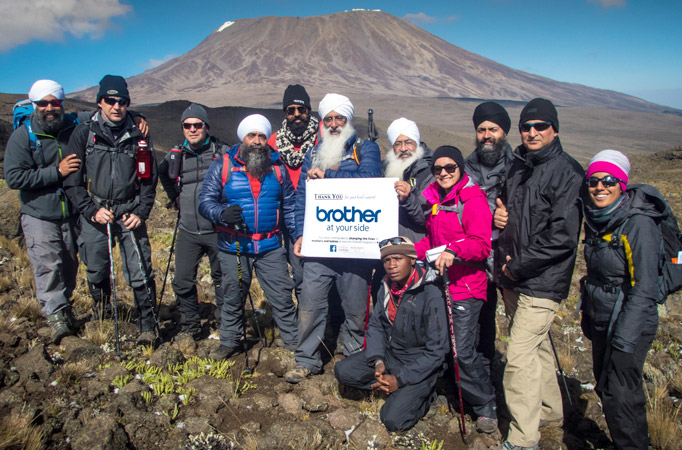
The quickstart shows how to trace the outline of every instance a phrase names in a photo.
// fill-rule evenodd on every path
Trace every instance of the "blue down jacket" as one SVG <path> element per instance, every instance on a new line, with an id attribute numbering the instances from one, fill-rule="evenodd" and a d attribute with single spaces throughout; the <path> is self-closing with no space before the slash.
<path id="1" fill-rule="evenodd" d="M 218 158 L 212 163 L 204 180 L 199 199 L 199 212 L 213 223 L 219 229 L 218 246 L 221 251 L 237 253 L 236 243 L 238 238 L 241 254 L 259 254 L 281 247 L 280 219 L 283 215 L 284 223 L 291 232 L 296 226 L 294 214 L 295 202 L 295 191 L 282 160 L 277 152 L 272 151 L 271 156 L 273 170 L 265 176 L 261 183 L 259 195 L 255 196 L 245 169 L 245 165 L 239 156 L 239 143 L 227 151 L 233 166 L 233 170 L 226 185 L 222 187 L 223 158 Z M 221 220 L 221 214 L 229 205 L 237 204 L 242 207 L 245 228 L 237 233 Z"/>

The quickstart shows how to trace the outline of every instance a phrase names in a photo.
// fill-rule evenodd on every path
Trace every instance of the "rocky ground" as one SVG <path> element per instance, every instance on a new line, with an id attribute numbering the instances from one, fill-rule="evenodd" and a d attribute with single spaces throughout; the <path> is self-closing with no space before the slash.
<path id="1" fill-rule="evenodd" d="M 283 381 L 284 372 L 295 365 L 292 352 L 273 346 L 273 329 L 268 309 L 257 287 L 252 288 L 258 321 L 266 338 L 263 344 L 256 340 L 248 353 L 218 364 L 207 356 L 216 345 L 208 262 L 201 263 L 199 278 L 206 340 L 178 339 L 175 323 L 179 317 L 169 282 L 160 312 L 161 342 L 156 348 L 136 346 L 131 294 L 118 271 L 117 280 L 120 308 L 120 356 L 115 353 L 113 322 L 91 320 L 83 267 L 73 306 L 82 325 L 79 335 L 65 338 L 59 346 L 51 343 L 49 330 L 34 298 L 31 268 L 16 232 L 16 196 L 3 185 L 0 194 L 2 221 L 0 243 L 0 448 L 147 449 L 391 449 L 486 449 L 499 443 L 508 426 L 501 386 L 508 323 L 498 305 L 498 355 L 494 369 L 502 434 L 479 435 L 465 406 L 467 438 L 462 437 L 459 413 L 447 407 L 444 380 L 439 387 L 440 396 L 427 416 L 407 433 L 388 433 L 378 420 L 378 412 L 385 398 L 340 387 L 333 376 L 333 364 L 343 356 L 334 355 L 334 338 L 329 340 L 324 373 L 294 386 Z M 564 372 L 568 396 L 563 385 L 565 420 L 563 428 L 542 428 L 541 449 L 611 448 L 608 432 L 593 385 L 589 342 L 582 336 L 575 310 L 578 291 L 574 288 L 557 316 L 552 331 Z M 652 447 L 659 449 L 677 449 L 682 436 L 678 397 L 682 396 L 682 375 L 678 375 L 682 348 L 682 304 L 679 298 L 671 298 L 663 309 L 659 330 L 645 368 Z M 648 181 L 666 193 L 678 215 L 682 212 L 682 191 L 676 182 L 682 172 L 682 149 L 652 155 L 632 157 L 634 181 Z M 162 283 L 176 216 L 164 208 L 165 196 L 161 193 L 149 225 L 158 284 Z M 585 268 L 579 259 L 573 279 L 576 286 Z M 249 337 L 258 337 L 250 309 Z"/>

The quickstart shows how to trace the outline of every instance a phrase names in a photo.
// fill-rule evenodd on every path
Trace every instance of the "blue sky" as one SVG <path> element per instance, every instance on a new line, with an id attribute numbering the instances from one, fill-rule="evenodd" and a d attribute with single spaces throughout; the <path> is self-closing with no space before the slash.
<path id="1" fill-rule="evenodd" d="M 105 73 L 132 76 L 190 50 L 226 21 L 267 15 L 286 16 L 306 16 L 332 13 L 353 8 L 378 9 L 412 21 L 433 34 L 465 49 L 511 67 L 558 80 L 624 92 L 657 103 L 682 109 L 682 0 L 546 0 L 540 3 L 521 0 L 445 0 L 436 2 L 372 1 L 307 2 L 299 0 L 245 1 L 205 0 L 193 2 L 178 2 L 170 0 L 28 0 L 0 0 L 0 92 L 26 93 L 35 79 L 50 78 L 61 82 L 69 92 L 97 84 Z"/>

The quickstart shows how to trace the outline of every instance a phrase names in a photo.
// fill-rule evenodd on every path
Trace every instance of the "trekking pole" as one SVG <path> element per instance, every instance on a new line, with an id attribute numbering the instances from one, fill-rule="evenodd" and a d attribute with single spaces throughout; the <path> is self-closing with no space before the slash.
<path id="1" fill-rule="evenodd" d="M 455 375 L 456 385 L 458 393 L 462 431 L 462 439 L 466 445 L 466 430 L 461 386 L 455 337 L 451 301 L 451 296 L 449 292 L 449 288 L 450 282 L 447 273 L 447 268 L 445 268 L 442 275 L 444 287 L 444 293 L 448 316 L 448 320 L 450 337 L 452 350 L 452 354 L 455 371 Z"/>
<path id="2" fill-rule="evenodd" d="M 560 373 L 562 378 L 563 383 L 566 393 L 568 402 L 571 407 L 573 406 L 570 393 L 567 384 L 566 380 L 566 376 L 560 363 L 558 355 L 552 335 L 550 330 L 548 334 L 551 345 L 557 364 Z"/>
<path id="3" fill-rule="evenodd" d="M 368 327 L 370 312 L 371 292 L 372 288 L 371 283 L 368 287 L 368 292 L 367 303 L 366 314 L 364 330 L 363 343 L 363 350 L 366 349 L 366 335 Z"/>
<path id="4" fill-rule="evenodd" d="M 368 109 L 368 139 L 374 142 L 378 139 L 379 134 L 374 123 L 373 116 L 374 112 L 372 108 Z"/>
<path id="5" fill-rule="evenodd" d="M 171 261 L 173 254 L 180 220 L 180 211 L 178 211 L 178 216 L 176 222 L 171 244 L 167 265 L 161 290 L 161 293 L 159 297 L 159 301 L 157 307 L 157 314 L 162 302 L 168 275 Z"/>
<path id="6" fill-rule="evenodd" d="M 113 237 L 111 233 L 111 224 L 107 221 L 106 227 L 107 231 L 109 259 L 110 265 L 111 287 L 111 298 L 114 314 L 115 336 L 115 348 L 116 356 L 120 356 L 120 340 L 118 322 L 118 317 L 116 293 L 114 266 L 112 247 L 112 241 Z M 103 309 L 106 306 L 102 305 Z"/>
<path id="7" fill-rule="evenodd" d="M 129 232 L 132 239 L 134 248 L 136 253 L 138 257 L 138 263 L 140 272 L 142 273 L 143 281 L 149 302 L 151 303 L 151 309 L 154 322 L 157 331 L 160 336 L 160 326 L 159 322 L 157 318 L 156 311 L 155 299 L 152 294 L 146 270 L 145 269 L 143 260 L 141 252 L 137 238 L 136 238 L 134 230 L 130 229 Z"/>
<path id="8" fill-rule="evenodd" d="M 245 348 L 245 367 L 244 371 L 249 374 L 253 372 L 253 368 L 249 367 L 247 342 L 246 333 L 246 314 L 245 310 L 246 302 L 246 298 L 248 297 L 254 315 L 254 319 L 262 348 L 263 344 L 264 346 L 262 336 L 256 315 L 256 311 L 250 293 L 244 293 L 241 259 L 240 243 L 237 235 L 235 233 L 235 239 L 237 259 L 238 276 L 239 284 L 239 289 L 242 302 L 243 322 L 243 336 Z M 243 228 L 243 224 L 235 224 L 234 229 L 236 233 Z"/>

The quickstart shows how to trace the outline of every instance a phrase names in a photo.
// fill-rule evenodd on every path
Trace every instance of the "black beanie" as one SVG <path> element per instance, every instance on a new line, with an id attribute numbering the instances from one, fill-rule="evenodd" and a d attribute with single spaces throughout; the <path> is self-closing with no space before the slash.
<path id="1" fill-rule="evenodd" d="M 130 102 L 130 98 L 126 81 L 123 77 L 114 75 L 105 75 L 99 83 L 99 90 L 97 96 L 96 103 L 99 103 L 102 98 L 110 96 L 125 98 Z"/>
<path id="2" fill-rule="evenodd" d="M 294 85 L 289 85 L 286 89 L 284 93 L 283 100 L 283 110 L 286 110 L 287 107 L 293 104 L 300 105 L 304 106 L 311 110 L 310 98 L 304 87 L 298 84 Z"/>
<path id="3" fill-rule="evenodd" d="M 455 161 L 460 169 L 460 176 L 465 173 L 465 168 L 464 159 L 460 150 L 454 146 L 444 145 L 446 146 L 441 146 L 436 149 L 433 154 L 431 168 L 433 168 L 437 160 L 442 157 L 447 157 Z"/>
<path id="4" fill-rule="evenodd" d="M 505 108 L 494 102 L 485 102 L 478 105 L 474 111 L 473 118 L 474 127 L 477 128 L 482 122 L 489 121 L 495 123 L 507 134 L 510 130 L 511 122 L 509 115 Z"/>
<path id="5" fill-rule="evenodd" d="M 556 109 L 551 101 L 543 98 L 535 98 L 526 105 L 521 112 L 520 117 L 519 126 L 524 123 L 531 120 L 541 120 L 551 122 L 555 132 L 559 133 L 559 125 L 558 114 Z"/>
<path id="6" fill-rule="evenodd" d="M 193 103 L 184 110 L 184 111 L 181 117 L 181 123 L 183 123 L 186 119 L 190 118 L 194 118 L 199 119 L 206 124 L 209 128 L 211 127 L 207 112 L 203 106 Z"/>

